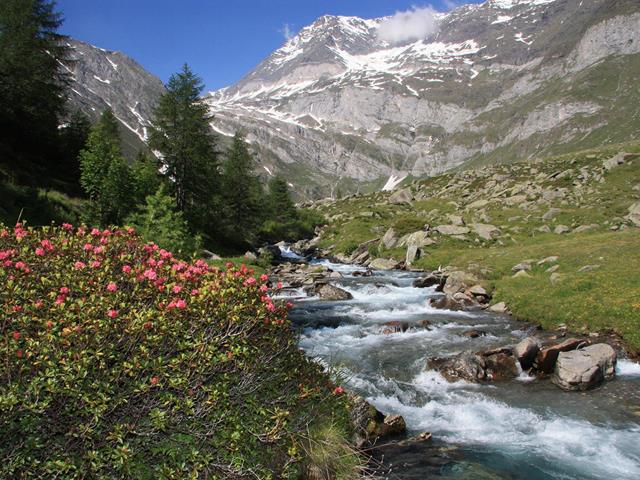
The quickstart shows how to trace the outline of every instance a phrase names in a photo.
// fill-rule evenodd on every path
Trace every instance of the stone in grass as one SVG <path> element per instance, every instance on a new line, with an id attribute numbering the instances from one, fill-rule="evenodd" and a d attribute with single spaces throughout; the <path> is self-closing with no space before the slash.
<path id="1" fill-rule="evenodd" d="M 414 198 L 412 194 L 410 189 L 406 188 L 393 193 L 389 198 L 389 203 L 394 204 L 399 204 L 410 203 Z"/>
<path id="2" fill-rule="evenodd" d="M 505 302 L 499 302 L 489 307 L 488 310 L 489 311 L 493 313 L 498 313 L 503 314 L 508 312 L 508 308 Z"/>
<path id="3" fill-rule="evenodd" d="M 518 270 L 513 276 L 513 278 L 532 278 L 530 274 L 525 270 Z"/>
<path id="4" fill-rule="evenodd" d="M 555 227 L 554 232 L 556 234 L 563 234 L 571 232 L 571 228 L 565 225 L 559 225 Z"/>
<path id="5" fill-rule="evenodd" d="M 617 359 L 615 350 L 608 344 L 601 343 L 577 350 L 566 352 L 561 352 L 558 356 L 552 382 L 562 389 L 569 391 L 583 391 L 596 387 L 606 380 L 614 379 Z"/>

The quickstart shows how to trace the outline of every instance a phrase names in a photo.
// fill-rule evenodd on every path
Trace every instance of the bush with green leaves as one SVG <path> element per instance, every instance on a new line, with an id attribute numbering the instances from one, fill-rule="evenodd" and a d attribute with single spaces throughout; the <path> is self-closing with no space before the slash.
<path id="1" fill-rule="evenodd" d="M 346 400 L 319 366 L 302 355 L 287 319 L 287 306 L 274 299 L 266 276 L 256 277 L 244 266 L 219 271 L 201 260 L 187 264 L 153 243 L 144 243 L 132 230 L 75 228 L 70 225 L 32 229 L 19 224 L 12 228 L 0 227 L 0 457 L 0 478 L 201 478 L 218 479 L 251 478 L 297 478 L 307 464 L 303 451 L 309 433 L 322 424 L 336 426 L 346 435 Z"/>

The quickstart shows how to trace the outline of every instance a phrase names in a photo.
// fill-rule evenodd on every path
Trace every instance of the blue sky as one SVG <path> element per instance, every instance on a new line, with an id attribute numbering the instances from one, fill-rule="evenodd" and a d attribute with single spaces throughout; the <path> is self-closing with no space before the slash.
<path id="1" fill-rule="evenodd" d="M 318 17 L 325 14 L 359 16 L 365 18 L 374 18 L 417 7 L 429 5 L 440 11 L 447 11 L 454 3 L 450 0 L 438 0 L 427 2 L 412 0 L 133 0 L 57 0 L 58 9 L 66 18 L 60 32 L 106 49 L 123 51 L 164 81 L 186 61 L 203 79 L 208 91 L 234 83 L 272 52 L 283 44 L 285 24 L 294 32 L 311 23 Z M 480 3 L 481 0 L 461 0 L 456 3 Z"/>

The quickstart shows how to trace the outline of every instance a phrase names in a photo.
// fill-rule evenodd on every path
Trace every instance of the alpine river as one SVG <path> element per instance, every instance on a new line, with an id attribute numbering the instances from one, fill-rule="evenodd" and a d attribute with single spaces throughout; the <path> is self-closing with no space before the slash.
<path id="1" fill-rule="evenodd" d="M 353 294 L 353 301 L 327 302 L 300 294 L 291 313 L 292 320 L 300 329 L 300 345 L 308 354 L 338 371 L 349 389 L 361 395 L 386 414 L 400 414 L 405 418 L 410 435 L 431 431 L 434 439 L 428 445 L 384 461 L 393 463 L 389 479 L 449 478 L 554 479 L 640 479 L 640 364 L 619 358 L 616 379 L 594 390 L 583 393 L 562 391 L 547 380 L 536 380 L 523 373 L 516 380 L 491 384 L 449 383 L 436 372 L 426 370 L 428 357 L 451 355 L 467 349 L 475 351 L 514 344 L 526 336 L 528 327 L 507 316 L 480 312 L 452 312 L 433 309 L 427 305 L 427 298 L 438 295 L 433 288 L 413 288 L 412 283 L 419 274 L 400 271 L 377 271 L 370 277 L 353 277 L 357 267 L 316 260 L 345 276 L 333 283 Z M 408 321 L 412 328 L 405 332 L 382 334 L 382 324 L 393 320 Z M 487 336 L 470 339 L 461 334 L 468 329 L 482 329 Z M 428 328 L 422 326 L 425 319 L 430 323 Z"/>

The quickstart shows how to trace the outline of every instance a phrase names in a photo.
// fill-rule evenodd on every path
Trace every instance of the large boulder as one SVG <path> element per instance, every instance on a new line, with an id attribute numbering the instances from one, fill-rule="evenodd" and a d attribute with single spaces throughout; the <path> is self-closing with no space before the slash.
<path id="1" fill-rule="evenodd" d="M 333 285 L 328 284 L 324 284 L 317 289 L 317 293 L 319 297 L 323 300 L 330 301 L 336 301 L 349 300 L 354 297 L 348 292 Z"/>
<path id="2" fill-rule="evenodd" d="M 434 229 L 443 235 L 464 235 L 469 233 L 470 229 L 466 226 L 450 225 L 439 225 Z"/>
<path id="3" fill-rule="evenodd" d="M 554 370 L 557 358 L 561 352 L 565 352 L 577 349 L 585 341 L 574 338 L 570 338 L 558 344 L 547 346 L 541 349 L 537 354 L 534 366 L 538 371 L 546 373 L 552 373 Z"/>
<path id="4" fill-rule="evenodd" d="M 636 226 L 640 227 L 640 202 L 637 202 L 632 205 L 628 208 L 629 214 L 626 218 L 630 221 Z"/>
<path id="5" fill-rule="evenodd" d="M 391 270 L 397 268 L 398 262 L 392 259 L 376 258 L 369 263 L 369 267 L 373 269 L 382 270 Z"/>
<path id="6" fill-rule="evenodd" d="M 473 274 L 468 272 L 457 270 L 458 271 L 453 271 L 448 274 L 447 279 L 443 288 L 444 293 L 453 295 L 458 292 L 463 291 L 470 287 L 479 283 L 479 279 Z"/>
<path id="7" fill-rule="evenodd" d="M 500 236 L 502 231 L 497 227 L 490 224 L 486 224 L 476 223 L 470 225 L 474 232 L 480 237 L 485 240 L 491 240 Z"/>
<path id="8" fill-rule="evenodd" d="M 523 370 L 527 370 L 532 367 L 540 348 L 537 340 L 531 337 L 527 337 L 516 345 L 513 352 L 515 357 L 519 362 Z"/>
<path id="9" fill-rule="evenodd" d="M 398 239 L 395 231 L 391 226 L 386 232 L 382 238 L 380 242 L 381 246 L 387 249 L 390 249 L 397 245 Z"/>
<path id="10" fill-rule="evenodd" d="M 399 204 L 410 203 L 414 198 L 409 188 L 405 188 L 394 193 L 389 197 L 389 203 L 394 204 Z"/>
<path id="11" fill-rule="evenodd" d="M 419 248 L 430 245 L 434 245 L 435 241 L 429 238 L 429 232 L 422 230 L 404 236 L 398 241 L 398 246 L 405 246 L 409 247 L 411 246 L 415 246 Z"/>
<path id="12" fill-rule="evenodd" d="M 605 380 L 610 380 L 614 378 L 617 359 L 615 350 L 610 345 L 602 343 L 586 347 L 582 349 L 566 352 L 561 352 L 558 357 L 553 375 L 552 382 L 564 390 L 571 391 L 583 391 L 596 387 Z"/>
<path id="13" fill-rule="evenodd" d="M 407 249 L 405 257 L 405 264 L 406 266 L 410 266 L 416 259 L 420 257 L 421 253 L 420 249 L 414 245 L 410 245 L 412 246 L 407 247 Z"/>

